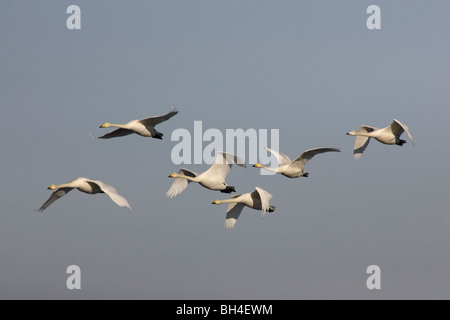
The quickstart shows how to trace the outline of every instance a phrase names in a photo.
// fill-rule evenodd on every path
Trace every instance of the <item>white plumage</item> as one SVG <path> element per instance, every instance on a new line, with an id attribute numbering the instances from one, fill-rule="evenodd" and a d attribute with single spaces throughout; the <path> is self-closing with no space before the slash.
<path id="1" fill-rule="evenodd" d="M 168 177 L 175 179 L 171 187 L 166 194 L 166 196 L 171 198 L 176 196 L 185 190 L 190 182 L 194 182 L 198 183 L 207 189 L 220 191 L 223 193 L 231 193 L 236 191 L 235 187 L 226 185 L 225 180 L 233 164 L 246 168 L 245 162 L 235 155 L 222 152 L 218 152 L 214 164 L 206 171 L 200 174 L 183 168 L 177 173 L 173 173 Z"/>
<path id="2" fill-rule="evenodd" d="M 357 136 L 354 147 L 354 159 L 360 159 L 363 153 L 367 147 L 370 141 L 370 138 L 373 138 L 380 142 L 384 144 L 391 145 L 397 145 L 401 146 L 407 142 L 399 138 L 405 130 L 414 147 L 414 141 L 408 127 L 399 121 L 394 119 L 391 125 L 381 129 L 375 127 L 369 126 L 364 125 L 360 126 L 359 131 L 350 131 L 346 135 Z"/>
<path id="3" fill-rule="evenodd" d="M 109 133 L 98 138 L 99 139 L 109 139 L 129 135 L 134 133 L 144 137 L 150 137 L 162 140 L 163 133 L 157 131 L 155 128 L 156 125 L 168 120 L 177 114 L 178 110 L 172 108 L 170 112 L 165 115 L 159 116 L 150 117 L 145 119 L 137 120 L 133 120 L 125 124 L 116 124 L 106 123 L 99 127 L 104 128 L 114 127 L 120 128 Z"/>
<path id="4" fill-rule="evenodd" d="M 69 182 L 64 184 L 58 185 L 52 185 L 47 189 L 55 190 L 47 201 L 43 204 L 39 210 L 41 212 L 48 208 L 52 203 L 64 196 L 72 190 L 77 189 L 83 193 L 92 194 L 104 193 L 108 195 L 118 206 L 130 209 L 131 211 L 131 207 L 128 202 L 124 197 L 119 194 L 115 188 L 101 181 L 81 177 Z"/>
<path id="5" fill-rule="evenodd" d="M 258 187 L 257 186 L 253 192 L 234 196 L 229 199 L 225 200 L 217 200 L 212 203 L 217 205 L 225 203 L 229 203 L 226 216 L 225 227 L 229 229 L 234 227 L 244 207 L 246 206 L 253 209 L 262 211 L 262 217 L 264 217 L 267 212 L 274 212 L 275 208 L 274 206 L 271 206 L 269 202 L 272 197 L 272 195 L 266 191 Z"/>
<path id="6" fill-rule="evenodd" d="M 304 168 L 307 162 L 315 156 L 315 155 L 328 152 L 340 152 L 340 149 L 330 148 L 321 148 L 311 149 L 306 151 L 299 156 L 293 161 L 286 155 L 280 152 L 275 151 L 269 148 L 264 148 L 276 156 L 279 163 L 279 167 L 275 168 L 268 167 L 260 163 L 255 164 L 254 167 L 261 168 L 277 173 L 278 173 L 290 178 L 308 177 L 309 173 L 305 172 Z"/>

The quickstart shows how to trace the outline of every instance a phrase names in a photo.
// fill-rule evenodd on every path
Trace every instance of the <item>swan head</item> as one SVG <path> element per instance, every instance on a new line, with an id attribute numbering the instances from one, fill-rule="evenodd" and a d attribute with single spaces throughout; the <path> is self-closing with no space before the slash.
<path id="1" fill-rule="evenodd" d="M 211 203 L 214 204 L 218 205 L 219 204 L 219 200 L 215 200 L 215 201 Z"/>
<path id="2" fill-rule="evenodd" d="M 352 135 L 352 136 L 356 135 L 356 131 L 351 131 L 346 134 L 348 135 Z"/>
<path id="3" fill-rule="evenodd" d="M 174 173 L 170 175 L 169 174 L 169 178 L 174 178 L 176 174 Z"/>
<path id="4" fill-rule="evenodd" d="M 56 189 L 56 187 L 54 184 L 49 187 L 48 186 L 48 190 L 52 190 Z"/>
<path id="5" fill-rule="evenodd" d="M 109 123 L 104 123 L 104 124 L 99 127 L 101 128 L 108 128 L 112 125 Z"/>
<path id="6" fill-rule="evenodd" d="M 262 168 L 262 164 L 260 163 L 255 164 L 253 167 L 258 168 Z"/>

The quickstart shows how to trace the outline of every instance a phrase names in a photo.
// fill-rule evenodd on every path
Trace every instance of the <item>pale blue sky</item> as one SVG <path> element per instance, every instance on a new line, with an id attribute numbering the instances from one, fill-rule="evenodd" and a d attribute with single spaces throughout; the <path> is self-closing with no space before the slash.
<path id="1" fill-rule="evenodd" d="M 450 93 L 450 51 L 448 15 L 450 5 L 448 1 L 191 1 L 5 1 L 0 3 L 0 130 L 0 298 L 32 298 L 227 299 L 371 299 L 450 298 L 449 144 L 447 139 Z M 272 193 L 276 212 L 261 220 L 257 211 L 245 209 L 234 230 L 224 229 L 226 206 L 212 206 L 211 202 L 228 196 L 193 185 L 173 200 L 164 197 L 172 182 L 167 176 L 180 168 L 171 163 L 170 154 L 176 143 L 170 141 L 170 133 L 179 127 L 192 131 L 194 120 L 202 120 L 204 129 L 280 129 L 280 150 L 293 158 L 311 147 L 341 147 L 342 153 L 321 155 L 306 165 L 310 178 L 288 179 L 281 176 L 261 176 L 256 168 L 233 168 L 227 180 L 240 194 L 259 186 Z M 49 196 L 48 185 L 67 182 L 82 175 L 114 185 L 135 209 L 131 213 L 117 206 L 105 196 L 89 196 L 74 191 L 42 213 L 35 212 Z M 344 134 L 364 124 L 380 127 L 390 124 L 395 117 L 409 126 L 417 145 L 387 146 L 372 141 L 361 160 L 353 160 L 353 138 Z M 107 132 L 97 127 L 105 122 L 121 122 L 166 113 L 172 105 L 180 109 L 180 114 L 157 128 L 166 135 L 164 141 L 133 136 L 107 141 L 89 140 L 89 134 L 99 135 Z M 70 32 L 66 27 L 66 8 L 73 3 L 81 6 L 82 30 Z M 82 290 L 77 292 L 66 290 L 66 267 L 79 264 L 82 274 Z M 374 292 L 366 289 L 366 268 L 373 263 L 381 267 L 382 290 Z M 366 7 L 378 3 L 382 12 L 382 30 L 370 31 L 366 28 Z M 189 165 L 196 172 L 206 169 L 207 165 Z"/>

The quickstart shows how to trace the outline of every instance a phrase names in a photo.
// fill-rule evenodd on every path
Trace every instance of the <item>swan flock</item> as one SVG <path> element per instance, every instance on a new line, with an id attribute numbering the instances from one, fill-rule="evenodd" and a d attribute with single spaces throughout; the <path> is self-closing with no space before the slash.
<path id="1" fill-rule="evenodd" d="M 174 198 L 185 190 L 190 183 L 196 183 L 209 190 L 230 194 L 236 192 L 236 187 L 229 185 L 225 181 L 233 165 L 246 168 L 245 161 L 233 154 L 218 151 L 214 162 L 209 169 L 201 173 L 197 173 L 188 169 L 182 168 L 178 172 L 168 175 L 174 181 L 165 195 L 169 198 Z M 414 141 L 409 129 L 406 125 L 395 119 L 390 125 L 381 129 L 371 126 L 361 125 L 358 131 L 349 131 L 347 135 L 356 136 L 353 152 L 355 159 L 360 159 L 372 138 L 384 144 L 403 146 L 407 141 L 400 138 L 405 131 L 414 147 Z M 132 209 L 126 198 L 119 194 L 116 188 L 101 181 L 81 177 L 72 181 L 58 185 L 51 185 L 48 189 L 54 191 L 38 211 L 44 211 L 57 200 L 63 197 L 75 188 L 86 195 L 106 194 L 114 203 L 123 208 Z M 234 227 L 244 207 L 260 211 L 263 218 L 267 212 L 271 213 L 275 211 L 275 207 L 270 204 L 273 195 L 258 186 L 254 191 L 247 193 L 232 196 L 228 199 L 213 201 L 214 205 L 228 204 L 225 221 L 225 227 L 230 229 Z M 293 160 L 283 153 L 266 147 L 265 149 L 276 157 L 279 167 L 269 167 L 261 163 L 256 163 L 253 167 L 271 171 L 289 178 L 309 177 L 309 173 L 304 170 L 306 164 L 316 155 L 332 152 L 341 152 L 339 148 L 317 148 L 307 150 Z M 110 139 L 135 134 L 146 137 L 162 140 L 163 134 L 155 129 L 155 126 L 170 119 L 179 113 L 173 107 L 167 114 L 160 116 L 155 116 L 139 120 L 132 120 L 125 124 L 117 124 L 105 123 L 99 128 L 116 128 L 115 130 L 97 138 L 99 139 Z"/>

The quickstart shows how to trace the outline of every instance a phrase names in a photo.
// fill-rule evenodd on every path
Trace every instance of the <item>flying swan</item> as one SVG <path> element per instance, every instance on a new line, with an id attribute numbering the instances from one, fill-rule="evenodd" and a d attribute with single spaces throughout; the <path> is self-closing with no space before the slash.
<path id="1" fill-rule="evenodd" d="M 357 136 L 354 147 L 354 158 L 357 159 L 361 158 L 364 151 L 367 147 L 370 141 L 370 138 L 373 138 L 380 142 L 384 144 L 391 145 L 397 145 L 401 146 L 407 142 L 399 138 L 405 130 L 414 147 L 414 141 L 408 127 L 399 121 L 394 119 L 391 125 L 381 129 L 374 127 L 364 125 L 360 126 L 359 131 L 350 131 L 346 135 Z"/>
<path id="2" fill-rule="evenodd" d="M 272 195 L 266 191 L 258 187 L 251 193 L 247 193 L 240 195 L 234 196 L 227 200 L 217 200 L 212 203 L 217 205 L 225 203 L 229 203 L 227 211 L 225 223 L 225 227 L 229 229 L 234 228 L 235 225 L 245 205 L 246 206 L 253 209 L 262 211 L 262 217 L 264 217 L 267 212 L 274 212 L 275 207 L 270 205 L 269 202 L 272 197 Z"/>
<path id="3" fill-rule="evenodd" d="M 246 168 L 245 162 L 237 156 L 223 152 L 218 152 L 214 164 L 206 171 L 200 174 L 183 168 L 177 173 L 173 173 L 168 177 L 175 179 L 171 187 L 166 194 L 167 197 L 173 198 L 185 190 L 190 182 L 194 182 L 198 183 L 207 189 L 220 191 L 223 193 L 231 193 L 236 191 L 234 186 L 229 186 L 224 182 L 233 164 Z"/>
<path id="4" fill-rule="evenodd" d="M 135 133 L 141 136 L 146 137 L 150 137 L 162 140 L 163 133 L 157 131 L 154 127 L 159 124 L 163 122 L 168 120 L 174 116 L 180 111 L 172 108 L 170 112 L 165 115 L 159 116 L 150 117 L 145 119 L 139 120 L 133 120 L 125 124 L 117 124 L 105 123 L 99 128 L 106 128 L 113 127 L 120 128 L 98 138 L 99 139 L 109 139 L 129 135 Z"/>
<path id="5" fill-rule="evenodd" d="M 330 148 L 321 148 L 311 149 L 306 151 L 299 156 L 293 161 L 286 155 L 280 152 L 277 152 L 266 147 L 266 150 L 272 153 L 276 156 L 279 163 L 279 168 L 273 168 L 265 166 L 260 163 L 255 164 L 253 167 L 262 168 L 274 172 L 279 173 L 289 178 L 308 177 L 309 173 L 304 171 L 304 167 L 308 161 L 318 154 L 329 152 L 340 152 L 340 149 Z"/>
<path id="6" fill-rule="evenodd" d="M 127 208 L 131 210 L 131 208 L 127 200 L 117 192 L 117 190 L 113 187 L 100 181 L 80 177 L 71 182 L 59 185 L 52 185 L 47 189 L 51 190 L 55 190 L 50 197 L 42 206 L 39 210 L 41 212 L 48 208 L 52 203 L 61 198 L 74 189 L 78 189 L 80 191 L 85 193 L 90 194 L 106 193 L 115 203 L 121 207 Z"/>

